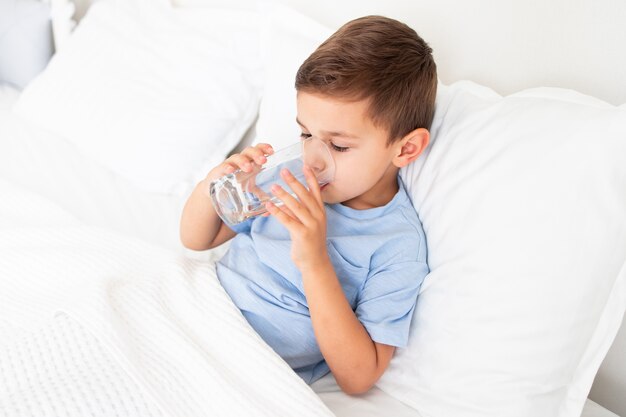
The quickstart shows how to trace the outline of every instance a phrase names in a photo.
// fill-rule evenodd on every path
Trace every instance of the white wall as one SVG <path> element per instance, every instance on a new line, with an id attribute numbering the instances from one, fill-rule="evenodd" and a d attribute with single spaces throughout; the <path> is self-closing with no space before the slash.
<path id="1" fill-rule="evenodd" d="M 623 322 L 619 333 L 614 343 L 606 357 L 599 372 L 596 377 L 589 396 L 593 400 L 621 416 L 626 416 L 626 323 Z"/>
<path id="2" fill-rule="evenodd" d="M 488 86 L 505 95 L 527 87 L 544 86 L 571 88 L 603 99 L 614 104 L 626 103 L 626 4 L 623 0 L 391 0 L 278 0 L 303 12 L 332 28 L 336 28 L 351 19 L 369 14 L 381 14 L 404 21 L 412 27 L 433 47 L 441 80 L 448 83 L 461 79 L 469 79 Z M 224 0 L 170 0 L 174 3 L 197 4 L 224 3 Z M 92 0 L 73 0 L 77 5 L 76 17 L 81 17 Z M 251 0 L 235 0 L 230 3 L 247 2 Z"/>
<path id="3" fill-rule="evenodd" d="M 441 80 L 448 83 L 461 79 L 469 79 L 491 87 L 502 94 L 512 93 L 526 87 L 549 86 L 572 88 L 616 104 L 626 103 L 626 2 L 621 0 L 436 0 L 385 0 L 338 1 L 334 0 L 282 0 L 301 11 L 334 28 L 353 18 L 368 14 L 381 14 L 403 21 L 411 26 L 433 47 Z"/>

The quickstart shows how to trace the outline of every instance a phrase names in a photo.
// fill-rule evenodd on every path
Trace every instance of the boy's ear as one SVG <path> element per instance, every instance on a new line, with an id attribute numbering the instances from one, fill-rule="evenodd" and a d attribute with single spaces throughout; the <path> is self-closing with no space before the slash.
<path id="1" fill-rule="evenodd" d="M 398 149 L 393 161 L 394 165 L 399 168 L 403 167 L 416 160 L 429 143 L 430 135 L 428 130 L 424 128 L 417 128 L 406 135 L 399 141 L 395 145 Z"/>

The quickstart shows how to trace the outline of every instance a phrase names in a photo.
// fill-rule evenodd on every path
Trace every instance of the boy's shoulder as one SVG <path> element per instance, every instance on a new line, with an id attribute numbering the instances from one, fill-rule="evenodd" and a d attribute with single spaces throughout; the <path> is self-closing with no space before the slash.
<path id="1" fill-rule="evenodd" d="M 398 179 L 399 187 L 398 192 L 394 198 L 396 204 L 392 206 L 385 216 L 386 230 L 381 231 L 387 235 L 381 240 L 384 242 L 379 251 L 382 256 L 392 258 L 398 261 L 403 260 L 409 261 L 426 262 L 427 255 L 426 236 L 423 227 L 416 210 L 401 179 Z"/>
<path id="2" fill-rule="evenodd" d="M 423 232 L 421 222 L 418 215 L 417 210 L 414 206 L 406 188 L 402 180 L 400 178 L 398 181 L 399 185 L 399 189 L 397 195 L 398 199 L 398 203 L 396 208 L 396 212 L 401 213 L 405 220 L 414 227 L 420 232 Z"/>
<path id="3" fill-rule="evenodd" d="M 403 181 L 398 176 L 398 191 L 391 201 L 387 205 L 376 209 L 380 209 L 380 217 L 383 225 L 386 225 L 387 231 L 391 233 L 406 234 L 408 238 L 412 237 L 418 239 L 424 238 L 424 231 L 416 209 L 413 205 Z"/>
<path id="4" fill-rule="evenodd" d="M 341 250 L 351 253 L 355 251 L 364 256 L 365 252 L 369 253 L 370 261 L 393 259 L 397 262 L 426 261 L 426 243 L 425 234 L 417 213 L 413 206 L 405 188 L 401 185 L 398 192 L 390 202 L 384 206 L 366 210 L 354 210 L 341 205 L 330 205 L 328 212 L 328 237 L 331 242 L 342 241 Z"/>

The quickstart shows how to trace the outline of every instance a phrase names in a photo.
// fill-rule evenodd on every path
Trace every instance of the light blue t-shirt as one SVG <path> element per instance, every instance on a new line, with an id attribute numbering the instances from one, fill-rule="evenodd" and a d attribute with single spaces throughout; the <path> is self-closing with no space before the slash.
<path id="1" fill-rule="evenodd" d="M 327 225 L 327 247 L 330 258 L 345 294 L 356 315 L 375 342 L 401 347 L 405 347 L 408 340 L 409 328 L 419 289 L 428 271 L 425 233 L 403 185 L 399 179 L 400 190 L 387 205 L 367 210 L 356 210 L 340 204 L 326 205 Z M 233 228 L 238 234 L 232 241 L 229 250 L 217 264 L 217 271 L 220 282 L 250 324 L 269 345 L 309 384 L 329 372 L 316 340 L 304 291 L 301 275 L 290 257 L 291 240 L 288 231 L 273 216 L 253 218 Z"/>

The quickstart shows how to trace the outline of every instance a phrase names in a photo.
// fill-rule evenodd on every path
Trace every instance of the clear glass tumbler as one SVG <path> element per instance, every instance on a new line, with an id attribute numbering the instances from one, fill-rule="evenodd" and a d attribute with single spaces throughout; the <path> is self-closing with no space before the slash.
<path id="1" fill-rule="evenodd" d="M 302 168 L 306 164 L 312 169 L 320 186 L 329 183 L 334 179 L 335 165 L 330 151 L 324 142 L 317 138 L 311 137 L 282 149 L 267 157 L 267 162 L 261 166 L 253 163 L 253 171 L 245 173 L 242 169 L 226 175 L 214 181 L 210 185 L 209 192 L 214 208 L 222 220 L 228 225 L 234 225 L 267 212 L 265 205 L 268 200 L 279 206 L 283 203 L 271 194 L 270 188 L 275 184 L 282 186 L 285 190 L 295 196 L 288 185 L 282 179 L 279 172 L 283 169 L 288 169 L 298 181 L 306 186 L 306 182 Z"/>

